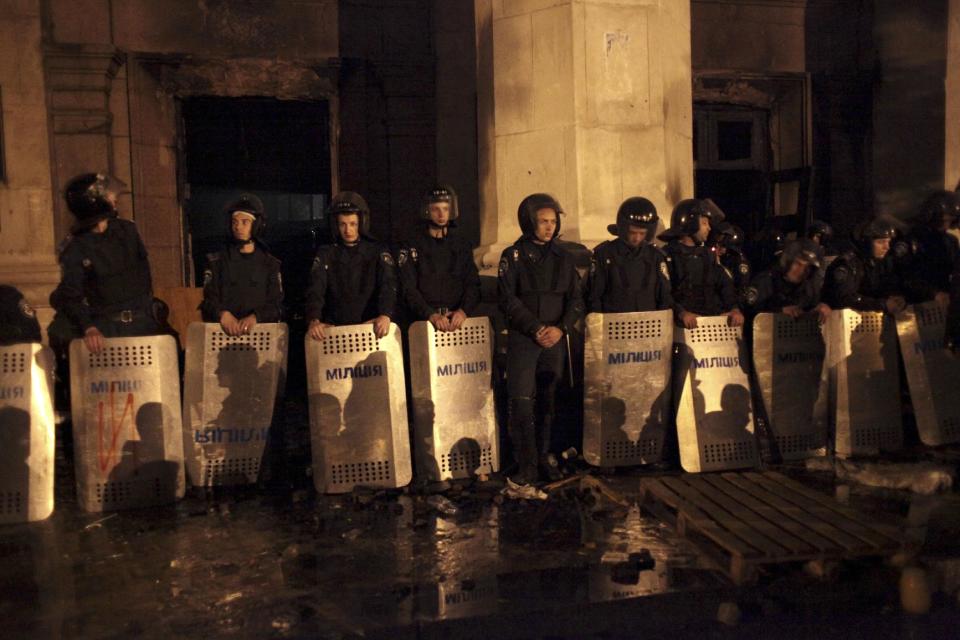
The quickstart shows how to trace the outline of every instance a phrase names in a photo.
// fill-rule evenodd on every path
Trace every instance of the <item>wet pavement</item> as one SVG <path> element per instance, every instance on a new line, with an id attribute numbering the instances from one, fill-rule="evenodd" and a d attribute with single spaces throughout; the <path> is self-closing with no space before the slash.
<path id="1" fill-rule="evenodd" d="M 942 587 L 930 615 L 917 617 L 901 615 L 897 598 L 898 570 L 877 559 L 845 563 L 824 580 L 805 574 L 800 567 L 773 568 L 756 585 L 735 589 L 724 577 L 706 568 L 695 548 L 637 505 L 640 472 L 620 473 L 604 481 L 620 501 L 572 486 L 554 492 L 547 501 L 503 499 L 498 481 L 454 485 L 441 494 L 362 491 L 343 496 L 316 496 L 306 479 L 281 489 L 245 488 L 204 493 L 189 490 L 187 498 L 171 508 L 88 515 L 77 508 L 67 455 L 58 451 L 57 510 L 47 522 L 0 528 L 0 614 L 5 630 L 0 637 L 147 637 L 393 637 L 812 637 L 900 637 L 956 637 L 959 620 L 955 586 L 937 561 L 957 564 L 960 504 L 955 491 L 919 500 L 907 493 L 839 488 L 831 473 L 786 468 L 793 477 L 900 524 L 917 536 Z"/>

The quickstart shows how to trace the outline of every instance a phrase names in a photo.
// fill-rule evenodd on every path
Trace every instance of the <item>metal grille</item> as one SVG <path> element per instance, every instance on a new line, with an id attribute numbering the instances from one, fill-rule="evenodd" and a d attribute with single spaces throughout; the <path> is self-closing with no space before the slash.
<path id="1" fill-rule="evenodd" d="M 160 478 L 142 478 L 144 479 L 110 481 L 96 484 L 96 492 L 95 501 L 100 504 L 106 509 L 123 506 L 131 501 L 141 501 L 146 496 L 158 499 L 164 494 L 163 485 Z"/>
<path id="2" fill-rule="evenodd" d="M 262 331 L 255 331 L 249 335 L 239 336 L 230 336 L 221 331 L 215 331 L 210 334 L 210 352 L 218 352 L 222 350 L 231 351 L 236 351 L 253 349 L 257 351 L 270 351 L 272 348 L 272 336 L 270 332 Z"/>
<path id="3" fill-rule="evenodd" d="M 694 343 L 711 343 L 735 340 L 740 339 L 741 335 L 739 328 L 719 324 L 700 326 L 691 330 L 687 330 L 688 341 Z"/>
<path id="4" fill-rule="evenodd" d="M 660 440 L 656 438 L 641 438 L 638 442 L 624 441 L 606 441 L 604 444 L 604 460 L 617 461 L 627 461 L 638 460 L 659 455 L 660 449 Z"/>
<path id="5" fill-rule="evenodd" d="M 152 366 L 154 361 L 152 345 L 122 345 L 118 346 L 107 346 L 98 354 L 88 353 L 88 367 L 93 368 L 140 367 Z"/>
<path id="6" fill-rule="evenodd" d="M 646 338 L 661 338 L 663 329 L 663 323 L 657 319 L 645 320 L 627 320 L 611 321 L 607 323 L 607 340 L 634 340 Z"/>
<path id="7" fill-rule="evenodd" d="M 855 430 L 853 434 L 854 447 L 874 448 L 899 448 L 900 438 L 899 430 L 894 430 L 878 427 L 864 428 Z"/>
<path id="8" fill-rule="evenodd" d="M 781 454 L 784 455 L 809 451 L 817 449 L 825 445 L 821 440 L 816 433 L 802 433 L 780 436 L 775 437 L 776 442 Z"/>
<path id="9" fill-rule="evenodd" d="M 372 327 L 361 332 L 329 335 L 321 342 L 322 351 L 323 355 L 354 353 L 367 353 L 379 350 L 377 337 L 373 334 Z"/>
<path id="10" fill-rule="evenodd" d="M 20 352 L 18 353 L 4 353 L 2 356 L 2 364 L 0 364 L 0 371 L 5 374 L 16 373 L 21 373 L 26 371 L 26 363 L 27 361 L 25 352 Z"/>
<path id="11" fill-rule="evenodd" d="M 816 318 L 809 318 L 795 319 L 783 315 L 777 314 L 775 317 L 775 339 L 806 338 L 819 336 L 821 333 L 819 324 Z"/>
<path id="12" fill-rule="evenodd" d="M 883 326 L 883 314 L 874 312 L 866 312 L 859 314 L 851 314 L 847 315 L 847 319 L 848 329 L 853 333 L 862 334 L 869 333 L 873 333 L 877 334 L 881 333 Z"/>
<path id="13" fill-rule="evenodd" d="M 260 459 L 256 457 L 247 457 L 243 458 L 226 458 L 210 459 L 203 461 L 203 486 L 209 486 L 225 484 L 234 484 L 237 477 L 242 477 L 250 482 L 255 481 L 259 474 L 260 466 Z"/>
<path id="14" fill-rule="evenodd" d="M 939 305 L 915 305 L 916 318 L 919 326 L 924 327 L 934 325 L 944 325 L 946 321 L 946 313 L 944 308 Z"/>
<path id="15" fill-rule="evenodd" d="M 448 453 L 441 456 L 441 472 L 465 472 L 472 471 L 482 466 L 488 466 L 492 468 L 493 462 L 492 449 L 488 446 L 481 449 L 459 452 Z"/>
<path id="16" fill-rule="evenodd" d="M 717 443 L 705 444 L 703 447 L 703 458 L 705 463 L 710 464 L 734 462 L 753 462 L 754 458 L 754 447 L 751 441 L 740 440 Z"/>
<path id="17" fill-rule="evenodd" d="M 468 326 L 461 326 L 461 328 L 453 332 L 444 332 L 438 331 L 434 332 L 434 343 L 437 348 L 484 344 L 487 340 L 486 324 Z"/>
<path id="18" fill-rule="evenodd" d="M 22 513 L 24 505 L 21 491 L 6 491 L 0 492 L 0 515 L 18 515 Z"/>
<path id="19" fill-rule="evenodd" d="M 344 484 L 362 484 L 384 482 L 391 482 L 393 474 L 392 463 L 388 460 L 380 460 L 338 464 L 330 465 L 330 473 L 331 483 L 335 485 Z"/>

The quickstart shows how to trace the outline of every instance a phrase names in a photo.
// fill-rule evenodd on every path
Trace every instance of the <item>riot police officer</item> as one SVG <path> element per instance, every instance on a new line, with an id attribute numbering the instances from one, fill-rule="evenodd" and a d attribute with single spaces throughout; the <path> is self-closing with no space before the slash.
<path id="1" fill-rule="evenodd" d="M 28 304 L 23 295 L 17 288 L 9 285 L 0 285 L 0 346 L 7 346 L 24 343 L 41 342 L 41 331 L 34 309 Z"/>
<path id="2" fill-rule="evenodd" d="M 457 195 L 451 186 L 437 186 L 424 196 L 420 214 L 423 228 L 398 251 L 397 262 L 404 298 L 411 315 L 418 320 L 429 320 L 439 331 L 456 331 L 467 317 L 473 314 L 480 300 L 480 279 L 470 245 L 458 236 L 452 228 L 459 216 Z"/>
<path id="3" fill-rule="evenodd" d="M 796 318 L 811 312 L 817 313 L 820 322 L 825 322 L 831 311 L 830 307 L 820 301 L 819 280 L 816 275 L 822 267 L 819 245 L 811 239 L 805 238 L 788 243 L 784 250 L 777 265 L 773 268 L 757 275 L 744 294 L 745 305 L 751 312 L 758 313 L 764 312 L 781 313 Z"/>
<path id="4" fill-rule="evenodd" d="M 822 220 L 814 219 L 810 223 L 806 228 L 805 233 L 805 237 L 812 241 L 825 250 L 830 246 L 834 236 L 834 232 L 832 226 Z"/>
<path id="5" fill-rule="evenodd" d="M 960 244 L 955 236 L 949 233 L 949 229 L 955 226 L 960 218 L 960 194 L 948 191 L 937 191 L 930 195 L 923 203 L 912 235 L 916 256 L 911 265 L 912 271 L 908 277 L 919 301 L 923 301 L 935 299 L 943 304 L 949 303 L 950 282 L 954 265 L 960 256 Z"/>
<path id="6" fill-rule="evenodd" d="M 243 194 L 227 204 L 224 210 L 229 228 L 230 244 L 221 251 L 208 256 L 208 263 L 204 273 L 204 297 L 200 307 L 204 322 L 219 322 L 226 334 L 234 336 L 248 333 L 259 322 L 280 322 L 283 295 L 280 272 L 280 262 L 267 251 L 261 240 L 266 226 L 263 202 L 252 194 Z"/>
<path id="7" fill-rule="evenodd" d="M 710 233 L 712 214 L 700 199 L 687 199 L 678 203 L 672 212 L 670 228 L 657 237 L 667 243 L 664 249 L 669 271 L 676 319 L 678 323 L 687 328 L 696 328 L 697 317 L 703 315 L 727 315 L 731 326 L 742 326 L 744 318 L 737 305 L 734 283 L 729 274 L 718 263 L 712 252 L 704 245 Z"/>
<path id="8" fill-rule="evenodd" d="M 895 226 L 888 220 L 876 218 L 859 224 L 853 233 L 854 249 L 846 252 L 837 257 L 827 270 L 823 292 L 823 301 L 833 308 L 849 308 L 860 311 L 885 311 L 892 314 L 902 311 L 906 304 L 904 285 L 895 263 L 887 257 L 896 234 Z"/>
<path id="9" fill-rule="evenodd" d="M 306 298 L 306 319 L 308 323 L 308 334 L 318 341 L 325 338 L 325 329 L 330 326 L 370 323 L 376 336 L 380 338 L 387 334 L 396 306 L 398 292 L 394 260 L 386 247 L 370 238 L 370 210 L 365 200 L 355 192 L 346 191 L 337 194 L 331 201 L 327 214 L 336 242 L 319 248 L 311 270 L 311 281 Z"/>
<path id="10" fill-rule="evenodd" d="M 644 312 L 674 308 L 665 256 L 662 252 L 650 243 L 656 229 L 659 218 L 655 207 L 651 201 L 642 197 L 631 197 L 624 201 L 618 209 L 616 223 L 608 226 L 608 232 L 618 237 L 598 245 L 594 250 L 591 263 L 588 300 L 588 310 L 592 312 Z"/>
<path id="11" fill-rule="evenodd" d="M 726 221 L 722 221 L 714 226 L 711 222 L 711 232 L 707 245 L 713 251 L 720 265 L 724 267 L 734 282 L 735 290 L 739 294 L 749 286 L 752 274 L 750 264 L 743 250 L 743 231 L 737 226 Z"/>
<path id="12" fill-rule="evenodd" d="M 81 335 L 88 349 L 98 353 L 104 346 L 104 337 L 151 335 L 162 332 L 156 317 L 147 252 L 133 222 L 119 218 L 116 210 L 118 193 L 123 184 L 108 175 L 90 173 L 75 177 L 66 186 L 65 197 L 68 208 L 77 220 L 60 250 L 61 281 L 50 297 L 50 303 L 60 316 L 68 321 L 74 335 Z M 59 342 L 65 344 L 70 341 L 64 335 Z"/>
<path id="13" fill-rule="evenodd" d="M 518 220 L 523 236 L 501 254 L 498 277 L 499 303 L 509 325 L 507 375 L 507 389 L 509 401 L 509 433 L 519 468 L 515 478 L 521 485 L 538 480 L 538 466 L 548 479 L 558 479 L 559 471 L 550 462 L 551 433 L 554 416 L 555 388 L 564 367 L 564 340 L 583 315 L 583 303 L 579 279 L 573 255 L 556 242 L 560 230 L 562 209 L 554 197 L 538 192 L 526 197 L 518 207 Z"/>

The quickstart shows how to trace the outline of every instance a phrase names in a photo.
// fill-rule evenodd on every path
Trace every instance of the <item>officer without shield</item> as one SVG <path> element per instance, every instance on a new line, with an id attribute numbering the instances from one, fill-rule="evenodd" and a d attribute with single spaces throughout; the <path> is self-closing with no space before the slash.
<path id="1" fill-rule="evenodd" d="M 520 485 L 538 481 L 538 466 L 548 480 L 560 479 L 560 471 L 551 463 L 550 448 L 555 406 L 555 387 L 563 371 L 565 348 L 563 342 L 584 312 L 579 278 L 573 255 L 559 245 L 556 239 L 560 231 L 562 207 L 551 195 L 538 193 L 526 197 L 518 207 L 518 219 L 523 235 L 502 253 L 499 264 L 499 302 L 509 325 L 507 373 L 507 389 L 509 401 L 509 433 L 519 469 L 514 478 Z"/>
<path id="2" fill-rule="evenodd" d="M 681 326 L 689 329 L 696 328 L 698 316 L 727 315 L 730 326 L 743 326 L 744 318 L 738 307 L 733 279 L 717 261 L 714 255 L 704 244 L 709 236 L 713 214 L 701 200 L 687 199 L 678 203 L 672 212 L 670 228 L 657 237 L 668 243 L 664 248 L 669 271 L 676 319 Z"/>
<path id="3" fill-rule="evenodd" d="M 916 255 L 912 265 L 912 271 L 907 278 L 915 291 L 918 301 L 935 300 L 944 305 L 950 302 L 951 275 L 955 264 L 960 257 L 960 244 L 955 236 L 948 231 L 956 226 L 960 215 L 960 194 L 948 191 L 937 191 L 930 195 L 921 206 L 917 222 L 912 233 Z"/>
<path id="4" fill-rule="evenodd" d="M 594 250 L 591 264 L 588 299 L 588 311 L 593 312 L 645 312 L 674 308 L 667 265 L 664 254 L 649 242 L 655 233 L 659 218 L 655 207 L 651 201 L 642 197 L 630 197 L 621 204 L 617 213 L 616 223 L 607 227 L 608 232 L 619 237 L 601 243 Z"/>
<path id="5" fill-rule="evenodd" d="M 715 225 L 711 222 L 711 232 L 707 245 L 714 253 L 719 263 L 728 273 L 734 282 L 735 291 L 740 294 L 750 285 L 752 275 L 751 266 L 743 250 L 743 231 L 735 225 L 726 221 L 721 221 Z"/>
<path id="6" fill-rule="evenodd" d="M 397 264 L 405 302 L 415 320 L 429 320 L 438 331 L 456 331 L 475 310 L 480 300 L 480 280 L 470 245 L 456 234 L 454 227 L 459 216 L 457 196 L 453 188 L 445 185 L 436 187 L 425 194 L 420 211 L 422 227 L 397 253 Z"/>
<path id="7" fill-rule="evenodd" d="M 881 219 L 874 219 L 859 224 L 853 233 L 854 249 L 846 252 L 837 257 L 827 270 L 823 292 L 823 301 L 833 308 L 848 308 L 860 311 L 885 311 L 893 315 L 903 310 L 906 305 L 904 285 L 893 260 L 888 259 L 892 241 L 896 236 L 896 229 L 891 222 Z"/>
<path id="8" fill-rule="evenodd" d="M 753 313 L 769 312 L 774 313 L 782 313 L 796 319 L 809 313 L 816 313 L 821 323 L 826 321 L 831 311 L 830 307 L 820 301 L 817 273 L 822 267 L 821 257 L 818 245 L 812 240 L 804 238 L 789 243 L 784 250 L 776 266 L 757 275 L 750 286 L 745 290 L 744 297 L 745 306 Z"/>
<path id="9" fill-rule="evenodd" d="M 65 197 L 68 208 L 77 219 L 60 251 L 61 281 L 50 297 L 50 303 L 58 313 L 57 325 L 65 318 L 72 328 L 63 332 L 82 336 L 86 347 L 95 354 L 104 348 L 104 337 L 120 337 L 153 335 L 163 332 L 156 316 L 147 252 L 134 223 L 117 217 L 117 197 L 124 183 L 107 175 L 90 173 L 75 177 L 66 186 Z M 65 335 L 53 340 L 65 348 L 69 341 Z M 60 329 L 51 325 L 50 333 L 60 334 Z"/>
<path id="10" fill-rule="evenodd" d="M 279 261 L 268 252 L 261 239 L 265 231 L 266 221 L 263 203 L 255 195 L 243 194 L 224 207 L 225 217 L 229 227 L 229 245 L 220 251 L 209 255 L 204 275 L 204 297 L 200 307 L 204 322 L 218 322 L 228 335 L 235 336 L 249 333 L 258 322 L 280 322 L 283 296 Z"/>
<path id="11" fill-rule="evenodd" d="M 365 200 L 355 192 L 346 191 L 337 194 L 331 201 L 327 214 L 336 243 L 319 247 L 311 272 L 311 283 L 306 296 L 306 318 L 308 322 L 308 333 L 314 340 L 324 340 L 325 329 L 331 326 L 371 323 L 374 334 L 380 339 L 387 334 L 397 302 L 397 279 L 394 261 L 387 247 L 369 238 L 370 210 Z"/>

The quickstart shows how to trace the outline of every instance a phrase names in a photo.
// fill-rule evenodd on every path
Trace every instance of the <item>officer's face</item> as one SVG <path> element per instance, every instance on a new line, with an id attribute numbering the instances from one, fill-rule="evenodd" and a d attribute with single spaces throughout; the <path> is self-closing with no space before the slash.
<path id="1" fill-rule="evenodd" d="M 234 212 L 231 218 L 231 228 L 234 239 L 243 242 L 247 242 L 251 239 L 253 220 L 250 216 L 239 212 Z"/>
<path id="2" fill-rule="evenodd" d="M 875 259 L 883 259 L 890 249 L 890 238 L 880 238 L 872 240 L 872 254 Z"/>
<path id="3" fill-rule="evenodd" d="M 814 243 L 818 244 L 816 245 L 821 245 L 821 241 L 822 237 L 821 234 L 817 233 L 810 238 Z"/>
<path id="4" fill-rule="evenodd" d="M 355 244 L 359 239 L 359 215 L 354 213 L 338 215 L 337 225 L 339 234 L 342 241 L 347 244 Z"/>
<path id="5" fill-rule="evenodd" d="M 556 231 L 557 223 L 557 212 L 550 208 L 541 208 L 536 213 L 535 240 L 540 243 L 546 243 L 553 239 Z"/>
<path id="6" fill-rule="evenodd" d="M 630 225 L 627 232 L 626 241 L 629 246 L 633 248 L 638 248 L 644 241 L 647 235 L 647 231 L 646 227 Z"/>
<path id="7" fill-rule="evenodd" d="M 786 280 L 794 284 L 798 284 L 804 281 L 808 276 L 810 269 L 810 265 L 806 262 L 796 258 L 789 267 L 785 275 Z"/>
<path id="8" fill-rule="evenodd" d="M 429 204 L 428 209 L 431 221 L 435 225 L 439 227 L 446 226 L 450 220 L 450 203 L 446 202 L 437 202 Z"/>
<path id="9" fill-rule="evenodd" d="M 708 238 L 711 230 L 710 221 L 706 216 L 699 216 L 699 229 L 696 235 L 696 240 L 701 243 L 705 243 Z"/>

